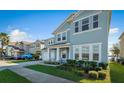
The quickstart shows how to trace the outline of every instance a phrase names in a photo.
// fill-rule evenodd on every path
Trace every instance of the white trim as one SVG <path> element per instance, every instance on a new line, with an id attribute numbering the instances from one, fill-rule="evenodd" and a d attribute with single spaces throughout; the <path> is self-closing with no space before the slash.
<path id="1" fill-rule="evenodd" d="M 93 45 L 99 45 L 99 60 L 95 62 L 101 62 L 101 56 L 102 52 L 101 54 L 102 43 L 90 43 L 88 44 L 83 44 L 77 45 L 73 45 L 73 59 L 75 59 L 75 50 L 78 46 L 79 50 L 79 58 L 81 61 L 82 57 L 82 46 L 89 46 L 89 61 L 94 61 L 93 58 Z"/>
<path id="2" fill-rule="evenodd" d="M 102 13 L 102 11 L 99 11 L 99 12 L 92 14 L 88 16 L 86 16 L 77 20 L 73 21 L 74 24 L 76 22 L 82 20 L 89 17 Z"/>
<path id="3" fill-rule="evenodd" d="M 67 31 L 62 32 L 60 33 L 61 39 L 60 41 L 58 41 L 58 37 L 56 38 L 56 42 L 63 42 L 67 41 Z M 62 35 L 64 33 L 66 33 L 66 40 L 62 40 Z M 58 35 L 57 33 L 56 35 Z"/>
<path id="4" fill-rule="evenodd" d="M 69 28 L 65 30 L 60 32 L 56 32 L 56 35 L 66 32 L 70 30 L 70 28 Z"/>
<path id="5" fill-rule="evenodd" d="M 88 30 L 82 31 L 75 33 L 71 34 L 74 35 L 81 34 L 94 31 L 101 30 L 102 28 L 103 27 L 99 27 L 97 28 Z"/>

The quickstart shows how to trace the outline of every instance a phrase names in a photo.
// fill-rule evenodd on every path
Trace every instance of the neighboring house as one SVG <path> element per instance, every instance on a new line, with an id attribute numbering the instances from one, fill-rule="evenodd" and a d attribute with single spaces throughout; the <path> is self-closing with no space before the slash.
<path id="1" fill-rule="evenodd" d="M 90 61 L 107 62 L 108 56 L 107 57 L 108 45 L 108 37 L 109 29 L 110 25 L 111 11 L 103 10 L 86 10 L 82 11 L 79 11 L 76 13 L 70 15 L 52 34 L 55 36 L 52 38 L 48 38 L 50 39 L 45 40 L 45 47 L 42 52 L 42 56 L 43 60 L 48 61 L 64 61 L 65 63 L 66 59 L 68 59 L 85 60 Z"/>
<path id="2" fill-rule="evenodd" d="M 21 55 L 24 54 L 24 50 L 12 45 L 8 45 L 6 48 L 6 54 L 7 56 L 16 57 Z"/>
<path id="3" fill-rule="evenodd" d="M 119 38 L 120 42 L 119 40 L 120 46 L 120 57 L 123 57 L 124 59 L 124 31 Z"/>
<path id="4" fill-rule="evenodd" d="M 30 53 L 29 48 L 30 50 L 30 44 L 33 42 L 20 41 L 22 42 L 16 42 L 15 46 L 19 47 L 19 48 L 24 50 L 24 54 L 29 54 Z"/>
<path id="5" fill-rule="evenodd" d="M 36 40 L 36 41 L 30 44 L 29 52 L 32 54 L 41 53 L 41 51 L 44 47 L 44 41 Z"/>

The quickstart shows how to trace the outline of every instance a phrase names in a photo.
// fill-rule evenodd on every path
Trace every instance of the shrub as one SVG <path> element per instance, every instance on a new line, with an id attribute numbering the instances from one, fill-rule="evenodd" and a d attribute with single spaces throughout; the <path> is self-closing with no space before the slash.
<path id="1" fill-rule="evenodd" d="M 104 71 L 98 71 L 98 78 L 103 80 L 104 79 L 106 78 L 106 72 Z"/>
<path id="2" fill-rule="evenodd" d="M 89 71 L 89 77 L 92 79 L 97 79 L 98 77 L 98 73 L 95 71 Z"/>
<path id="3" fill-rule="evenodd" d="M 101 71 L 103 69 L 101 67 L 97 67 L 96 66 L 95 71 Z"/>
<path id="4" fill-rule="evenodd" d="M 67 64 L 71 66 L 76 66 L 76 60 L 67 59 Z"/>
<path id="5" fill-rule="evenodd" d="M 84 70 L 85 73 L 87 73 L 91 70 L 90 69 L 89 67 L 85 67 Z"/>
<path id="6" fill-rule="evenodd" d="M 83 68 L 84 61 L 82 60 L 78 60 L 80 61 L 76 61 L 76 66 L 82 68 Z"/>
<path id="7" fill-rule="evenodd" d="M 46 61 L 43 63 L 48 64 L 59 65 L 61 63 L 58 62 Z"/>
<path id="8" fill-rule="evenodd" d="M 89 64 L 94 70 L 97 66 L 97 62 L 89 62 Z"/>
<path id="9" fill-rule="evenodd" d="M 84 71 L 82 71 L 76 70 L 75 73 L 79 76 L 83 76 L 84 75 Z"/>
<path id="10" fill-rule="evenodd" d="M 99 62 L 99 67 L 103 67 L 101 68 L 106 70 L 108 66 L 108 63 L 102 63 L 104 62 L 100 63 Z"/>

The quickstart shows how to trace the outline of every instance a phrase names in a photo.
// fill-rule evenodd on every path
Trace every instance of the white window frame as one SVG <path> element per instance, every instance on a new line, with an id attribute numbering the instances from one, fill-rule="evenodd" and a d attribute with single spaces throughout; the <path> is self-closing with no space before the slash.
<path id="1" fill-rule="evenodd" d="M 56 39 L 57 43 L 58 42 L 62 42 L 67 41 L 67 31 L 62 32 L 57 34 L 56 35 L 60 34 L 61 38 L 61 40 L 59 41 L 58 40 L 58 36 Z M 64 33 L 66 33 L 66 39 L 64 40 L 62 40 L 62 35 Z"/>
<path id="2" fill-rule="evenodd" d="M 92 16 L 92 29 L 96 29 L 99 28 L 99 14 L 96 14 Z M 98 22 L 98 27 L 97 28 L 93 28 L 93 26 L 94 22 Z M 98 20 L 96 21 L 93 20 L 93 17 L 96 15 L 98 15 Z"/>
<path id="3" fill-rule="evenodd" d="M 83 44 L 77 45 L 73 45 L 73 59 L 75 59 L 75 48 L 77 48 L 78 46 L 79 50 L 79 60 L 82 60 L 82 48 L 81 50 L 82 46 L 89 46 L 89 61 L 94 61 L 93 58 L 93 45 L 99 45 L 99 60 L 95 62 L 101 62 L 101 56 L 102 52 L 101 54 L 102 43 L 91 43 L 89 44 Z"/>
<path id="4" fill-rule="evenodd" d="M 88 17 L 83 19 L 82 18 L 81 25 L 81 32 L 83 32 L 90 30 L 90 17 Z M 84 30 L 82 31 L 82 26 L 85 26 L 83 25 L 88 25 L 89 30 L 88 28 L 88 30 Z M 86 20 L 84 19 L 88 19 L 88 23 L 84 24 L 82 24 L 83 20 Z"/>

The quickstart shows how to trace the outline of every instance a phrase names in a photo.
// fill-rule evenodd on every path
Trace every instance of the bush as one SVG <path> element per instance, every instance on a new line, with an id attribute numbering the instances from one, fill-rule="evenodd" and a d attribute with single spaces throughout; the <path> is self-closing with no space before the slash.
<path id="1" fill-rule="evenodd" d="M 106 70 L 108 66 L 108 63 L 99 63 L 99 67 L 103 67 L 101 68 Z"/>
<path id="2" fill-rule="evenodd" d="M 76 66 L 76 60 L 67 59 L 67 64 L 71 66 Z"/>
<path id="3" fill-rule="evenodd" d="M 89 78 L 93 79 L 97 79 L 98 77 L 98 73 L 95 71 L 89 71 Z"/>
<path id="4" fill-rule="evenodd" d="M 89 66 L 91 66 L 94 70 L 97 66 L 97 62 L 89 62 Z"/>
<path id="5" fill-rule="evenodd" d="M 103 80 L 104 79 L 106 78 L 106 72 L 104 71 L 98 71 L 98 78 Z"/>
<path id="6" fill-rule="evenodd" d="M 95 71 L 101 71 L 103 69 L 101 67 L 97 67 L 96 66 Z"/>
<path id="7" fill-rule="evenodd" d="M 89 67 L 85 67 L 84 70 L 85 73 L 87 73 L 91 70 L 90 69 Z"/>
<path id="8" fill-rule="evenodd" d="M 46 61 L 43 63 L 48 64 L 59 65 L 61 63 L 58 62 Z"/>
<path id="9" fill-rule="evenodd" d="M 83 76 L 84 75 L 84 71 L 82 71 L 76 70 L 75 73 L 79 76 Z"/>
<path id="10" fill-rule="evenodd" d="M 78 60 L 80 61 L 76 61 L 76 66 L 82 68 L 83 68 L 83 64 L 86 63 L 82 60 Z"/>

